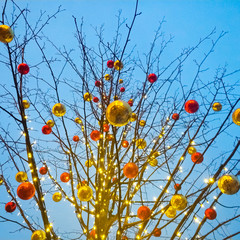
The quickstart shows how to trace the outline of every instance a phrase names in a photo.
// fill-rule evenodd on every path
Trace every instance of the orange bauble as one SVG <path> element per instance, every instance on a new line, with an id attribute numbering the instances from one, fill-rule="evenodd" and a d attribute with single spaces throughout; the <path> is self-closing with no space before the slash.
<path id="1" fill-rule="evenodd" d="M 108 132 L 109 130 L 109 125 L 108 124 L 104 124 L 103 126 L 103 130 L 104 132 Z"/>
<path id="2" fill-rule="evenodd" d="M 151 215 L 151 210 L 146 206 L 143 206 L 139 207 L 139 208 L 137 212 L 137 217 L 141 219 L 141 220 L 145 220 L 149 218 Z"/>
<path id="3" fill-rule="evenodd" d="M 196 152 L 191 155 L 191 159 L 194 163 L 198 164 L 202 163 L 203 159 L 203 157 L 201 153 L 197 152 Z"/>
<path id="4" fill-rule="evenodd" d="M 45 175 L 47 173 L 48 169 L 46 166 L 44 166 L 39 169 L 39 173 L 42 175 Z"/>
<path id="5" fill-rule="evenodd" d="M 98 141 L 101 137 L 101 132 L 97 131 L 99 130 L 95 130 L 91 132 L 90 137 L 93 141 Z"/>
<path id="6" fill-rule="evenodd" d="M 96 231 L 94 229 L 90 232 L 89 236 L 90 234 L 90 239 L 96 239 Z"/>
<path id="7" fill-rule="evenodd" d="M 23 182 L 25 183 L 21 183 L 18 187 L 17 190 L 17 194 L 20 199 L 24 200 L 28 200 L 32 198 L 35 194 L 35 188 L 33 184 L 29 182 Z"/>
<path id="8" fill-rule="evenodd" d="M 74 142 L 78 142 L 79 141 L 79 137 L 75 135 L 74 137 L 73 135 L 73 140 Z"/>
<path id="9" fill-rule="evenodd" d="M 123 140 L 125 141 L 122 141 L 122 147 L 127 148 L 129 146 L 129 142 L 127 140 Z"/>
<path id="10" fill-rule="evenodd" d="M 217 214 L 215 210 L 211 208 L 209 208 L 205 210 L 205 217 L 210 220 L 214 220 L 217 216 Z"/>
<path id="11" fill-rule="evenodd" d="M 69 173 L 65 172 L 61 174 L 60 179 L 62 182 L 68 182 L 70 180 L 70 176 Z"/>
<path id="12" fill-rule="evenodd" d="M 174 185 L 174 188 L 176 191 L 181 190 L 181 185 L 177 183 Z"/>
<path id="13" fill-rule="evenodd" d="M 138 174 L 138 166 L 134 163 L 130 162 L 126 164 L 123 169 L 123 172 L 126 177 L 132 179 L 130 178 L 135 178 Z"/>
<path id="14" fill-rule="evenodd" d="M 159 228 L 155 228 L 153 232 L 154 237 L 160 237 L 161 235 L 161 229 Z"/>
<path id="15" fill-rule="evenodd" d="M 199 105 L 197 101 L 193 100 L 188 100 L 185 104 L 185 111 L 189 113 L 193 113 L 197 112 L 198 108 L 199 110 Z"/>

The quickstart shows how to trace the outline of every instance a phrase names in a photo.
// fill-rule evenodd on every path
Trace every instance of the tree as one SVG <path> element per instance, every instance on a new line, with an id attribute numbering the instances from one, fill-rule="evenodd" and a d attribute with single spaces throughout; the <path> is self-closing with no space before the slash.
<path id="1" fill-rule="evenodd" d="M 28 9 L 21 9 L 15 1 L 2 3 L 2 19 L 0 29 L 1 53 L 1 68 L 10 75 L 11 83 L 1 83 L 1 115 L 8 118 L 1 123 L 1 147 L 6 160 L 1 162 L 1 182 L 11 200 L 5 206 L 7 213 L 0 216 L 3 221 L 18 225 L 20 230 L 31 230 L 33 240 L 48 239 L 151 239 L 155 237 L 166 239 L 179 239 L 183 236 L 192 239 L 229 239 L 240 234 L 238 230 L 224 229 L 229 223 L 234 224 L 239 220 L 239 205 L 229 205 L 229 199 L 234 199 L 240 187 L 237 177 L 239 170 L 239 138 L 236 133 L 239 129 L 240 122 L 238 69 L 228 73 L 226 66 L 218 68 L 210 81 L 205 64 L 217 44 L 226 33 L 222 31 L 217 38 L 215 29 L 199 41 L 195 46 L 183 49 L 180 55 L 168 63 L 162 63 L 162 57 L 173 37 L 166 38 L 161 30 L 164 19 L 160 24 L 155 34 L 150 50 L 143 57 L 128 48 L 135 21 L 139 14 L 137 1 L 131 24 L 126 24 L 127 32 L 123 42 L 121 32 L 125 22 L 119 14 L 116 34 L 111 42 L 105 42 L 102 28 L 95 29 L 98 42 L 96 47 L 88 47 L 83 28 L 83 21 L 73 18 L 76 30 L 75 40 L 78 48 L 74 50 L 56 46 L 43 32 L 44 27 L 63 10 L 59 8 L 52 16 L 46 16 L 43 12 L 34 25 L 28 19 Z M 78 230 L 69 229 L 62 232 L 49 220 L 48 209 L 60 209 L 72 204 L 74 211 L 74 215 L 78 223 Z M 193 79 L 189 85 L 185 83 L 186 74 L 184 67 L 186 63 L 192 62 L 192 55 L 199 52 L 206 43 L 209 48 L 194 62 L 195 72 L 188 77 Z M 23 221 L 14 219 L 9 213 L 17 209 Z M 7 13 L 11 3 L 15 10 L 10 21 Z M 37 51 L 34 59 L 28 60 L 27 51 Z M 48 49 L 54 49 L 57 53 L 56 57 L 52 57 Z M 222 147 L 223 138 L 228 142 L 226 149 Z M 229 216 L 219 216 L 226 208 Z M 16 131 L 21 130 L 21 137 Z"/>

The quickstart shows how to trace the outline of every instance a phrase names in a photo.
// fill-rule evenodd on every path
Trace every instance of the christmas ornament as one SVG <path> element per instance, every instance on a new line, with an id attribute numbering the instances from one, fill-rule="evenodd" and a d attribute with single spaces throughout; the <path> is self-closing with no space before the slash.
<path id="1" fill-rule="evenodd" d="M 97 80 L 95 82 L 95 86 L 98 87 L 102 86 L 101 85 L 101 82 Z"/>
<path id="2" fill-rule="evenodd" d="M 80 140 L 79 137 L 80 136 L 75 136 L 77 135 L 73 136 L 73 140 L 74 142 L 78 142 Z"/>
<path id="3" fill-rule="evenodd" d="M 123 83 L 123 79 L 119 79 L 119 84 L 122 84 Z"/>
<path id="4" fill-rule="evenodd" d="M 0 25 L 0 41 L 4 43 L 9 43 L 13 40 L 14 36 L 14 34 L 12 30 L 9 26 L 5 25 Z"/>
<path id="5" fill-rule="evenodd" d="M 145 148 L 147 144 L 145 140 L 143 139 L 137 139 L 136 142 L 136 147 L 140 149 L 144 149 Z"/>
<path id="6" fill-rule="evenodd" d="M 240 108 L 239 108 L 235 110 L 232 115 L 232 119 L 235 124 L 240 126 Z"/>
<path id="7" fill-rule="evenodd" d="M 90 239 L 97 239 L 96 231 L 94 230 L 95 229 L 91 230 L 90 235 L 89 233 Z"/>
<path id="8" fill-rule="evenodd" d="M 221 111 L 222 107 L 221 103 L 217 102 L 215 102 L 214 104 L 213 102 L 212 109 L 215 111 Z"/>
<path id="9" fill-rule="evenodd" d="M 52 128 L 53 126 L 54 128 L 55 122 L 52 120 L 48 120 L 47 123 L 48 126 Z"/>
<path id="10" fill-rule="evenodd" d="M 155 228 L 153 231 L 153 236 L 156 237 L 160 237 L 161 235 L 161 229 L 159 228 Z"/>
<path id="11" fill-rule="evenodd" d="M 158 164 L 158 160 L 156 158 L 152 158 L 148 160 L 149 165 L 153 167 L 156 167 Z"/>
<path id="12" fill-rule="evenodd" d="M 30 102 L 27 100 L 23 100 L 22 103 L 24 109 L 28 109 L 30 106 Z"/>
<path id="13" fill-rule="evenodd" d="M 197 152 L 196 152 L 191 155 L 191 159 L 195 164 L 199 164 L 203 162 L 203 155 L 201 153 Z"/>
<path id="14" fill-rule="evenodd" d="M 132 115 L 130 119 L 131 122 L 133 122 L 137 120 L 137 115 L 134 113 L 132 113 Z"/>
<path id="15" fill-rule="evenodd" d="M 174 189 L 177 191 L 181 190 L 181 185 L 177 183 L 174 185 Z"/>
<path id="16" fill-rule="evenodd" d="M 92 99 L 92 95 L 88 92 L 87 91 L 84 95 L 84 100 L 90 102 Z"/>
<path id="17" fill-rule="evenodd" d="M 139 206 L 137 213 L 137 217 L 141 219 L 141 220 L 145 220 L 149 218 L 151 215 L 151 209 L 150 211 L 149 207 L 145 206 L 141 206 L 140 208 Z"/>
<path id="18" fill-rule="evenodd" d="M 191 145 L 188 149 L 188 153 L 191 155 L 195 153 L 196 153 L 196 148 L 192 146 Z"/>
<path id="19" fill-rule="evenodd" d="M 34 231 L 31 237 L 31 240 L 46 240 L 46 235 L 45 231 L 41 230 L 38 230 Z"/>
<path id="20" fill-rule="evenodd" d="M 113 60 L 109 60 L 107 63 L 107 67 L 109 68 L 113 68 L 114 66 L 114 61 Z"/>
<path id="21" fill-rule="evenodd" d="M 118 60 L 114 62 L 114 68 L 119 71 L 123 68 L 123 63 L 120 61 Z"/>
<path id="22" fill-rule="evenodd" d="M 205 217 L 210 220 L 214 220 L 217 216 L 217 215 L 216 211 L 212 208 L 209 208 L 205 210 Z"/>
<path id="23" fill-rule="evenodd" d="M 135 178 L 138 174 L 138 166 L 134 163 L 130 162 L 126 164 L 125 165 L 123 169 L 123 172 L 125 176 L 126 177 L 130 179 Z"/>
<path id="24" fill-rule="evenodd" d="M 123 87 L 121 87 L 120 90 L 120 92 L 125 92 L 125 88 Z"/>
<path id="25" fill-rule="evenodd" d="M 93 161 L 90 159 L 86 161 L 85 164 L 86 167 L 91 167 L 93 165 Z"/>
<path id="26" fill-rule="evenodd" d="M 188 100 L 185 104 L 185 111 L 189 113 L 193 113 L 197 112 L 198 108 L 199 110 L 199 105 L 197 101 L 193 100 Z"/>
<path id="27" fill-rule="evenodd" d="M 105 80 L 108 81 L 112 80 L 112 76 L 110 74 L 106 74 L 104 77 Z"/>
<path id="28" fill-rule="evenodd" d="M 3 183 L 3 181 L 4 181 L 2 176 L 0 174 L 0 187 Z"/>
<path id="29" fill-rule="evenodd" d="M 156 157 L 160 156 L 160 152 L 156 151 L 155 153 L 154 151 L 151 155 L 151 158 L 158 158 Z"/>
<path id="30" fill-rule="evenodd" d="M 112 134 L 108 134 L 107 138 L 108 140 L 109 141 L 113 141 L 114 137 Z"/>
<path id="31" fill-rule="evenodd" d="M 186 197 L 180 194 L 176 194 L 172 196 L 171 201 L 171 206 L 177 210 L 182 211 L 180 210 L 184 210 L 187 206 L 187 201 Z"/>
<path id="32" fill-rule="evenodd" d="M 24 200 L 28 200 L 32 198 L 35 194 L 35 188 L 33 184 L 29 182 L 23 182 L 25 183 L 21 183 L 18 187 L 17 190 L 17 194 L 20 199 Z"/>
<path id="33" fill-rule="evenodd" d="M 240 188 L 240 183 L 237 177 L 233 175 L 223 175 L 218 181 L 218 187 L 222 193 L 229 195 L 232 195 L 238 192 Z"/>
<path id="34" fill-rule="evenodd" d="M 133 99 L 130 99 L 128 102 L 129 106 L 131 106 L 132 108 L 133 104 Z"/>
<path id="35" fill-rule="evenodd" d="M 60 175 L 60 180 L 63 182 L 68 182 L 70 180 L 70 176 L 69 173 L 65 172 Z"/>
<path id="36" fill-rule="evenodd" d="M 94 141 L 98 141 L 101 137 L 101 132 L 97 130 L 93 130 L 90 135 L 90 138 Z"/>
<path id="37" fill-rule="evenodd" d="M 53 194 L 52 198 L 54 202 L 58 202 L 61 201 L 62 197 L 62 196 L 61 192 L 57 192 Z"/>
<path id="38" fill-rule="evenodd" d="M 157 78 L 157 76 L 153 73 L 152 73 L 148 75 L 148 80 L 151 84 L 152 83 L 156 82 Z"/>
<path id="39" fill-rule="evenodd" d="M 24 75 L 28 74 L 30 69 L 29 70 L 29 66 L 25 63 L 22 63 L 18 65 L 18 72 L 23 75 Z"/>
<path id="40" fill-rule="evenodd" d="M 82 122 L 82 120 L 78 117 L 76 117 L 74 121 L 78 124 L 81 124 Z"/>
<path id="41" fill-rule="evenodd" d="M 60 103 L 58 103 L 54 105 L 52 109 L 52 112 L 55 116 L 60 117 L 64 116 L 66 112 L 66 109 L 64 105 Z"/>
<path id="42" fill-rule="evenodd" d="M 129 142 L 127 140 L 123 140 L 125 141 L 122 141 L 122 147 L 127 148 L 129 146 Z"/>
<path id="43" fill-rule="evenodd" d="M 88 201 L 92 199 L 93 193 L 92 189 L 88 186 L 81 186 L 79 189 L 77 194 L 80 201 Z"/>
<path id="44" fill-rule="evenodd" d="M 39 173 L 42 175 L 46 175 L 48 170 L 49 169 L 45 166 L 44 166 L 39 169 Z"/>
<path id="45" fill-rule="evenodd" d="M 16 203 L 14 202 L 9 202 L 5 205 L 5 208 L 6 212 L 7 212 L 11 213 L 15 211 L 16 207 Z"/>
<path id="46" fill-rule="evenodd" d="M 93 102 L 98 103 L 99 102 L 99 98 L 97 97 L 93 97 Z"/>
<path id="47" fill-rule="evenodd" d="M 26 181 L 28 177 L 26 172 L 21 171 L 19 172 L 15 175 L 15 177 L 16 181 L 20 183 L 21 183 Z"/>
<path id="48" fill-rule="evenodd" d="M 174 218 L 175 217 L 177 212 L 176 213 L 176 209 L 171 206 L 168 206 L 170 207 L 166 210 L 165 215 L 169 218 Z"/>
<path id="49" fill-rule="evenodd" d="M 146 121 L 144 120 L 140 120 L 139 123 L 140 126 L 143 127 L 146 125 Z"/>
<path id="50" fill-rule="evenodd" d="M 175 113 L 172 115 L 172 119 L 176 121 L 179 120 L 179 114 L 177 113 Z"/>
<path id="51" fill-rule="evenodd" d="M 103 126 L 103 130 L 104 132 L 108 132 L 109 130 L 109 125 L 108 124 L 104 124 Z"/>
<path id="52" fill-rule="evenodd" d="M 42 133 L 46 135 L 50 134 L 52 132 L 52 128 L 48 125 L 44 125 L 42 128 Z"/>

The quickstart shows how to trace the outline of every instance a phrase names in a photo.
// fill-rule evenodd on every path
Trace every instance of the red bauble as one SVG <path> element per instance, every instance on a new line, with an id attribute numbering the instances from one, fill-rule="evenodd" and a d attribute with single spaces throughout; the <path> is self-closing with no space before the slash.
<path id="1" fill-rule="evenodd" d="M 47 174 L 48 168 L 45 166 L 44 166 L 40 168 L 39 171 L 40 174 L 43 175 Z"/>
<path id="2" fill-rule="evenodd" d="M 151 84 L 152 83 L 156 82 L 157 78 L 156 74 L 152 73 L 148 75 L 148 80 Z"/>
<path id="3" fill-rule="evenodd" d="M 18 72 L 24 75 L 28 73 L 29 71 L 30 70 L 28 65 L 24 63 L 22 63 L 18 65 Z"/>
<path id="4" fill-rule="evenodd" d="M 139 208 L 137 212 L 137 217 L 141 219 L 141 220 L 145 220 L 149 218 L 151 215 L 151 210 L 146 206 L 143 206 L 139 207 Z"/>
<path id="5" fill-rule="evenodd" d="M 14 202 L 9 202 L 5 205 L 5 208 L 6 212 L 7 212 L 11 213 L 15 211 L 16 207 L 16 203 Z"/>
<path id="6" fill-rule="evenodd" d="M 93 102 L 98 103 L 99 102 L 99 98 L 97 97 L 93 97 Z"/>
<path id="7" fill-rule="evenodd" d="M 109 60 L 107 63 L 107 67 L 109 68 L 113 68 L 114 66 L 114 61 L 113 60 Z"/>
<path id="8" fill-rule="evenodd" d="M 73 140 L 74 142 L 78 142 L 79 140 L 79 136 L 75 136 L 77 135 L 73 136 Z"/>
<path id="9" fill-rule="evenodd" d="M 104 132 L 108 132 L 109 130 L 109 125 L 108 124 L 104 124 L 103 126 L 103 130 Z"/>
<path id="10" fill-rule="evenodd" d="M 101 83 L 100 81 L 96 80 L 95 82 L 95 86 L 98 87 L 100 87 Z"/>
<path id="11" fill-rule="evenodd" d="M 35 194 L 35 188 L 33 184 L 29 182 L 24 182 L 20 184 L 17 189 L 17 194 L 20 199 L 24 200 L 28 200 L 32 198 Z"/>
<path id="12" fill-rule="evenodd" d="M 130 162 L 126 164 L 123 169 L 123 172 L 126 177 L 132 179 L 130 178 L 135 178 L 138 174 L 138 166 L 134 163 Z"/>
<path id="13" fill-rule="evenodd" d="M 122 141 L 122 147 L 127 148 L 129 146 L 129 142 L 127 140 L 123 140 L 125 141 Z"/>
<path id="14" fill-rule="evenodd" d="M 174 186 L 174 188 L 176 191 L 181 190 L 181 188 L 180 184 L 176 183 Z"/>
<path id="15" fill-rule="evenodd" d="M 199 164 L 203 162 L 203 157 L 201 153 L 197 152 L 196 152 L 191 155 L 191 159 L 194 163 Z"/>
<path id="16" fill-rule="evenodd" d="M 70 180 L 70 176 L 69 173 L 65 172 L 60 175 L 60 180 L 63 182 L 68 182 Z"/>
<path id="17" fill-rule="evenodd" d="M 172 119 L 176 121 L 179 120 L 179 114 L 177 113 L 175 113 L 172 115 Z"/>
<path id="18" fill-rule="evenodd" d="M 211 208 L 209 208 L 205 210 L 205 217 L 209 219 L 210 220 L 214 220 L 217 216 L 217 214 L 215 210 Z"/>
<path id="19" fill-rule="evenodd" d="M 125 88 L 123 87 L 121 87 L 120 90 L 120 92 L 125 92 Z"/>
<path id="20" fill-rule="evenodd" d="M 97 130 L 95 130 L 91 132 L 90 137 L 93 141 L 98 141 L 101 137 L 101 133 Z"/>
<path id="21" fill-rule="evenodd" d="M 199 105 L 197 101 L 193 100 L 188 100 L 185 104 L 185 111 L 189 113 L 193 113 L 197 112 L 198 108 L 199 110 Z"/>
<path id="22" fill-rule="evenodd" d="M 153 232 L 154 237 L 160 237 L 161 235 L 161 229 L 159 228 L 155 228 Z"/>
<path id="23" fill-rule="evenodd" d="M 132 108 L 133 104 L 133 100 L 131 98 L 128 102 L 128 103 Z"/>
<path id="24" fill-rule="evenodd" d="M 46 135 L 50 134 L 52 132 L 52 128 L 50 126 L 46 125 L 45 124 L 42 128 L 42 133 Z"/>

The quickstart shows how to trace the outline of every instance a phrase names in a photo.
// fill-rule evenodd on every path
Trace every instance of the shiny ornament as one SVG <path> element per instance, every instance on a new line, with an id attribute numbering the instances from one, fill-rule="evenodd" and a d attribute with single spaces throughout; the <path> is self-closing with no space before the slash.
<path id="1" fill-rule="evenodd" d="M 179 114 L 177 113 L 175 113 L 172 115 L 172 119 L 176 121 L 179 120 Z"/>
<path id="2" fill-rule="evenodd" d="M 108 60 L 107 63 L 107 67 L 109 68 L 113 68 L 114 66 L 114 61 L 112 60 Z"/>
<path id="3" fill-rule="evenodd" d="M 64 105 L 60 103 L 58 103 L 54 105 L 52 109 L 52 112 L 55 116 L 60 117 L 64 116 L 66 112 L 66 109 Z"/>
<path id="4" fill-rule="evenodd" d="M 232 115 L 232 119 L 235 124 L 240 126 L 240 108 L 239 108 L 235 110 Z"/>
<path id="5" fill-rule="evenodd" d="M 28 74 L 30 69 L 28 65 L 26 63 L 22 63 L 18 65 L 18 71 L 19 73 L 24 75 Z"/>
<path id="6" fill-rule="evenodd" d="M 184 210 L 187 206 L 187 201 L 186 197 L 180 194 L 176 194 L 172 196 L 171 201 L 171 206 L 177 210 L 182 211 L 180 210 Z"/>
<path id="7" fill-rule="evenodd" d="M 141 219 L 141 220 L 145 220 L 149 218 L 151 215 L 151 209 L 150 211 L 149 207 L 145 206 L 141 206 L 140 208 L 139 206 L 137 213 L 137 217 Z"/>
<path id="8" fill-rule="evenodd" d="M 78 124 L 81 124 L 82 122 L 82 120 L 78 117 L 76 117 L 74 121 Z"/>
<path id="9" fill-rule="evenodd" d="M 92 229 L 89 235 L 90 237 L 90 240 L 98 239 L 97 238 L 96 232 L 93 228 L 93 231 Z"/>
<path id="10" fill-rule="evenodd" d="M 125 88 L 123 87 L 121 87 L 120 90 L 120 92 L 125 92 Z"/>
<path id="11" fill-rule="evenodd" d="M 129 146 L 129 142 L 127 140 L 123 140 L 122 143 L 122 147 L 127 148 Z"/>
<path id="12" fill-rule="evenodd" d="M 122 84 L 123 83 L 123 79 L 119 79 L 119 84 Z"/>
<path id="13" fill-rule="evenodd" d="M 4 180 L 2 176 L 0 176 L 0 186 L 3 184 Z"/>
<path id="14" fill-rule="evenodd" d="M 99 102 L 99 98 L 97 97 L 93 97 L 93 102 L 98 103 Z"/>
<path id="15" fill-rule="evenodd" d="M 108 132 L 109 130 L 109 125 L 108 124 L 104 124 L 103 126 L 103 130 L 104 132 Z"/>
<path id="16" fill-rule="evenodd" d="M 113 141 L 114 140 L 114 136 L 112 134 L 108 134 L 107 138 L 109 142 L 110 141 Z"/>
<path id="17" fill-rule="evenodd" d="M 155 158 L 151 158 L 153 159 L 149 159 L 148 162 L 150 166 L 155 167 L 158 165 L 158 160 Z"/>
<path id="18" fill-rule="evenodd" d="M 61 192 L 57 192 L 53 194 L 52 198 L 54 202 L 58 202 L 61 201 L 62 197 L 62 196 Z"/>
<path id="19" fill-rule="evenodd" d="M 129 105 L 125 102 L 121 100 L 117 100 L 108 105 L 108 106 L 106 110 L 106 117 L 110 124 L 111 124 L 114 126 L 120 127 L 126 125 L 129 121 L 132 115 L 132 111 Z"/>
<path id="20" fill-rule="evenodd" d="M 17 194 L 20 199 L 24 200 L 28 200 L 32 198 L 35 194 L 35 188 L 33 184 L 29 182 L 23 182 L 25 183 L 21 183 L 18 187 L 17 190 Z"/>
<path id="21" fill-rule="evenodd" d="M 52 132 L 52 128 L 48 125 L 44 125 L 42 128 L 42 133 L 46 135 L 50 134 Z"/>
<path id="22" fill-rule="evenodd" d="M 20 183 L 21 183 L 26 181 L 28 177 L 26 172 L 21 171 L 19 172 L 15 175 L 15 177 L 16 181 Z"/>
<path id="23" fill-rule="evenodd" d="M 77 135 L 73 136 L 73 140 L 74 142 L 78 142 L 80 140 L 79 137 L 80 136 L 75 136 Z"/>
<path id="24" fill-rule="evenodd" d="M 181 185 L 177 183 L 174 185 L 174 189 L 177 191 L 181 190 Z"/>
<path id="25" fill-rule="evenodd" d="M 90 102 L 92 99 L 92 95 L 88 92 L 87 91 L 84 95 L 84 100 Z"/>
<path id="26" fill-rule="evenodd" d="M 133 99 L 130 99 L 128 102 L 129 106 L 131 106 L 132 108 L 133 104 Z"/>
<path id="27" fill-rule="evenodd" d="M 199 110 L 199 105 L 197 101 L 193 100 L 188 100 L 185 104 L 185 111 L 189 113 L 193 113 L 197 112 L 198 108 Z"/>
<path id="28" fill-rule="evenodd" d="M 137 120 L 137 116 L 136 113 L 132 113 L 132 115 L 130 119 L 131 122 L 133 122 Z"/>
<path id="29" fill-rule="evenodd" d="M 197 151 L 195 147 L 191 146 L 188 148 L 188 153 L 191 155 L 195 153 L 197 152 L 195 151 Z"/>
<path id="30" fill-rule="evenodd" d="M 165 215 L 169 218 L 174 218 L 175 217 L 177 213 L 176 209 L 171 206 L 168 206 L 170 207 L 166 210 Z"/>
<path id="31" fill-rule="evenodd" d="M 42 175 L 46 175 L 48 171 L 48 168 L 45 166 L 44 166 L 39 169 L 39 173 Z"/>
<path id="32" fill-rule="evenodd" d="M 142 149 L 144 149 L 145 148 L 147 144 L 145 140 L 143 139 L 138 139 L 137 138 L 136 143 L 137 148 Z"/>
<path id="33" fill-rule="evenodd" d="M 217 216 L 217 215 L 216 211 L 212 208 L 209 208 L 205 210 L 205 217 L 210 220 L 214 220 Z"/>
<path id="34" fill-rule="evenodd" d="M 119 99 L 120 98 L 116 95 L 113 97 L 114 101 Z"/>
<path id="35" fill-rule="evenodd" d="M 240 183 L 237 177 L 233 175 L 223 175 L 218 181 L 218 187 L 222 193 L 229 195 L 232 195 L 238 192 L 240 188 Z"/>
<path id="36" fill-rule="evenodd" d="M 160 152 L 156 151 L 157 152 L 153 152 L 151 155 L 152 158 L 156 158 L 160 156 Z"/>
<path id="37" fill-rule="evenodd" d="M 130 179 L 135 178 L 138 174 L 138 166 L 134 163 L 130 162 L 126 164 L 125 165 L 123 169 L 123 172 L 126 177 Z"/>
<path id="38" fill-rule="evenodd" d="M 156 74 L 152 73 L 153 74 L 149 74 L 148 76 L 148 80 L 151 84 L 152 83 L 156 82 L 157 78 Z"/>
<path id="39" fill-rule="evenodd" d="M 22 103 L 24 109 L 28 109 L 30 106 L 30 102 L 27 100 L 23 100 Z"/>
<path id="40" fill-rule="evenodd" d="M 108 81 L 112 80 L 112 76 L 110 74 L 106 74 L 104 77 L 105 80 Z"/>
<path id="41" fill-rule="evenodd" d="M 4 43 L 8 43 L 12 41 L 14 37 L 14 34 L 12 30 L 9 26 L 5 25 L 0 25 L 0 41 Z"/>
<path id="42" fill-rule="evenodd" d="M 90 137 L 93 141 L 98 141 L 101 137 L 101 132 L 97 130 L 95 130 L 91 132 Z"/>
<path id="43" fill-rule="evenodd" d="M 95 82 L 95 86 L 98 87 L 102 86 L 101 85 L 101 82 L 97 80 Z"/>
<path id="44" fill-rule="evenodd" d="M 153 236 L 156 237 L 160 237 L 161 235 L 161 229 L 159 228 L 155 228 L 153 231 Z"/>
<path id="45" fill-rule="evenodd" d="M 47 123 L 48 126 L 52 128 L 53 126 L 54 128 L 55 122 L 52 120 L 48 120 Z"/>
<path id="46" fill-rule="evenodd" d="M 119 71 L 123 68 L 123 63 L 120 61 L 118 60 L 114 62 L 114 68 Z"/>
<path id="47" fill-rule="evenodd" d="M 93 161 L 90 159 L 88 160 L 86 160 L 85 165 L 87 167 L 91 167 L 93 165 Z"/>
<path id="48" fill-rule="evenodd" d="M 11 213 L 15 211 L 16 207 L 16 203 L 14 202 L 9 202 L 5 205 L 5 208 L 6 212 L 7 212 Z"/>
<path id="49" fill-rule="evenodd" d="M 214 104 L 213 102 L 212 109 L 215 111 L 221 111 L 222 110 L 222 106 L 221 103 L 217 102 L 215 102 Z"/>
<path id="50" fill-rule="evenodd" d="M 46 235 L 45 231 L 41 230 L 38 230 L 34 231 L 31 237 L 31 240 L 46 240 L 47 238 L 46 239 Z"/>
<path id="51" fill-rule="evenodd" d="M 139 123 L 140 126 L 143 127 L 146 125 L 146 121 L 144 120 L 140 120 Z"/>
<path id="52" fill-rule="evenodd" d="M 191 155 L 191 159 L 194 163 L 199 164 L 203 162 L 203 158 L 204 159 L 202 154 L 198 152 L 196 152 Z"/>
<path id="53" fill-rule="evenodd" d="M 68 182 L 70 180 L 70 176 L 69 173 L 65 172 L 60 175 L 60 180 L 63 182 Z"/>
<path id="54" fill-rule="evenodd" d="M 79 189 L 77 194 L 80 201 L 87 201 L 91 200 L 93 196 L 93 192 L 91 188 L 88 186 L 81 186 Z"/>

